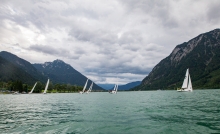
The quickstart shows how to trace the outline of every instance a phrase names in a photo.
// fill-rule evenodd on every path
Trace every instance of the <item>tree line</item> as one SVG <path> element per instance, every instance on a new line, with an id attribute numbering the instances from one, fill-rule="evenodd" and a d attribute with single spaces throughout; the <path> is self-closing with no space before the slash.
<path id="1" fill-rule="evenodd" d="M 0 90 L 11 91 L 9 92 L 17 91 L 21 93 L 24 92 L 28 93 L 29 92 L 30 92 L 34 85 L 35 84 L 31 85 L 26 84 L 21 81 L 17 80 L 18 81 L 10 81 L 6 82 L 0 81 Z M 50 81 L 47 92 L 50 93 L 65 93 L 78 92 L 82 90 L 83 88 L 82 86 L 67 84 L 62 84 L 56 83 L 58 84 L 54 84 L 51 82 Z M 44 90 L 45 89 L 46 83 L 42 83 L 39 81 L 38 81 L 36 86 L 33 92 L 34 93 L 42 93 Z"/>

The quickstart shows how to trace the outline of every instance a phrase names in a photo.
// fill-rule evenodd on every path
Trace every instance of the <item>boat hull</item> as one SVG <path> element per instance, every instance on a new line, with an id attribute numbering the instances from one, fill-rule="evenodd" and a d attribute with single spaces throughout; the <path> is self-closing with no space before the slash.
<path id="1" fill-rule="evenodd" d="M 115 91 L 113 91 L 108 93 L 112 94 L 117 94 L 117 92 Z"/>
<path id="2" fill-rule="evenodd" d="M 177 92 L 192 92 L 192 90 L 188 90 L 181 89 L 177 90 Z"/>

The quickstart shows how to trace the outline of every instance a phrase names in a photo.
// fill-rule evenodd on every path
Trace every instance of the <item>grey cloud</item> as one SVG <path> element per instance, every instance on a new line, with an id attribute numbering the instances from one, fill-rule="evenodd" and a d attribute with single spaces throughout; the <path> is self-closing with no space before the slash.
<path id="1" fill-rule="evenodd" d="M 110 67 L 107 61 L 106 63 L 102 64 L 98 67 L 94 68 L 89 68 L 85 67 L 85 72 L 95 72 L 99 74 L 110 73 L 127 73 L 127 72 L 135 74 L 148 74 L 151 70 L 151 68 L 143 68 L 135 66 L 131 66 L 127 65 L 126 66 L 127 62 L 122 62 L 119 64 L 115 64 L 111 66 Z"/>
<path id="2" fill-rule="evenodd" d="M 155 8 L 159 8 L 159 9 L 167 5 L 167 3 L 166 5 L 167 1 L 160 1 L 144 0 L 138 0 L 140 1 L 132 0 L 128 0 L 126 1 L 120 0 L 121 3 L 126 6 L 127 9 L 128 7 L 128 11 L 131 11 L 132 12 L 139 9 L 140 10 L 142 10 L 148 13 L 152 12 Z"/>
<path id="3" fill-rule="evenodd" d="M 56 59 L 61 57 L 65 60 L 68 60 L 77 66 L 86 75 L 90 75 L 100 81 L 105 81 L 110 77 L 115 77 L 115 74 L 118 74 L 121 80 L 130 82 L 136 78 L 141 78 L 142 74 L 147 75 L 156 64 L 170 53 L 176 45 L 194 37 L 203 32 L 209 31 L 219 26 L 220 7 L 220 2 L 216 0 L 210 1 L 203 0 L 199 1 L 166 1 L 160 0 L 156 1 L 148 0 L 131 0 L 95 1 L 91 2 L 89 1 L 77 0 L 71 1 L 67 0 L 59 1 L 46 0 L 36 1 L 2 0 L 0 8 L 0 44 L 19 44 L 19 48 L 25 49 L 29 46 L 28 50 L 33 50 L 35 54 L 39 53 L 47 54 Z M 197 8 L 191 8 L 198 4 L 204 5 L 203 9 Z M 131 76 L 121 75 L 128 73 L 136 74 L 139 76 Z M 190 11 L 181 14 L 177 11 L 183 11 L 186 10 Z M 29 31 L 31 34 L 27 37 Z M 175 12 L 171 9 L 178 10 Z M 0 46 L 3 48 L 11 48 Z M 200 12 L 202 9 L 203 13 Z"/>
<path id="4" fill-rule="evenodd" d="M 38 52 L 45 53 L 43 54 L 58 55 L 67 56 L 69 53 L 70 52 L 64 49 L 58 48 L 54 48 L 51 46 L 45 45 L 41 45 L 35 44 L 37 45 L 31 45 L 29 48 L 29 50 L 32 50 Z"/>
<path id="5" fill-rule="evenodd" d="M 99 14 L 93 10 L 84 8 L 82 7 L 75 7 L 77 8 L 72 9 L 74 8 L 68 8 L 62 11 L 61 10 L 61 15 L 64 16 L 68 17 L 75 16 L 85 16 L 87 18 L 93 19 L 97 19 L 99 18 Z"/>
<path id="6" fill-rule="evenodd" d="M 178 23 L 170 14 L 170 8 L 172 8 L 170 4 L 170 1 L 161 1 L 143 0 L 138 0 L 140 1 L 133 0 L 125 1 L 121 0 L 121 3 L 126 6 L 124 7 L 126 8 L 128 13 L 135 12 L 145 12 L 143 13 L 151 17 L 152 19 L 155 18 L 163 25 L 166 27 L 170 28 L 179 26 L 178 25 Z M 148 19 L 144 19 L 144 23 L 149 21 L 145 21 Z"/>
<path id="7" fill-rule="evenodd" d="M 88 41 L 98 45 L 105 45 L 112 44 L 116 43 L 117 39 L 116 33 L 113 33 L 115 32 L 105 30 L 97 29 L 89 30 L 91 29 L 86 29 L 82 27 L 77 27 L 73 28 L 70 32 L 69 35 L 72 36 L 77 39 L 84 42 L 88 42 Z"/>
<path id="8" fill-rule="evenodd" d="M 220 2 L 213 2 L 215 3 L 208 8 L 207 17 L 207 21 L 213 23 L 220 23 Z"/>
<path id="9" fill-rule="evenodd" d="M 121 44 L 130 44 L 137 43 L 138 44 L 142 42 L 143 40 L 141 32 L 137 30 L 132 30 L 122 33 L 121 37 L 119 39 L 118 43 Z"/>

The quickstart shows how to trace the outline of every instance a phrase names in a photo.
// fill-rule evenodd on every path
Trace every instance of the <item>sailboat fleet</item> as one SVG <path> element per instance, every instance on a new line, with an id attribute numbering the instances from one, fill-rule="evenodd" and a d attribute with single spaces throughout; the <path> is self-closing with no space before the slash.
<path id="1" fill-rule="evenodd" d="M 187 68 L 184 80 L 181 88 L 176 90 L 179 92 L 191 92 L 193 91 L 191 79 L 189 72 L 189 68 L 188 70 Z M 85 93 L 88 94 L 92 91 L 93 85 L 93 81 L 91 84 L 88 90 L 86 91 L 85 92 L 89 79 L 87 79 L 85 84 L 83 90 L 78 93 L 83 94 Z M 118 87 L 118 83 L 117 85 L 116 83 L 112 91 L 108 92 L 111 94 L 117 94 Z M 47 92 L 47 91 L 49 84 L 50 81 L 49 78 L 46 84 L 45 89 L 43 93 L 44 94 L 48 93 Z M 30 94 L 32 94 L 37 84 L 37 82 L 36 82 L 33 87 L 29 93 Z"/>
<path id="2" fill-rule="evenodd" d="M 46 84 L 45 89 L 43 93 L 44 94 L 46 94 L 49 84 L 49 78 Z M 33 87 L 31 91 L 30 90 L 29 94 L 32 94 L 37 84 L 37 82 L 36 82 Z"/>
<path id="3" fill-rule="evenodd" d="M 88 95 L 91 91 L 93 86 L 93 81 L 91 85 L 90 86 L 90 87 L 86 92 Z"/>
<path id="4" fill-rule="evenodd" d="M 88 80 L 90 79 L 87 79 L 87 80 L 82 91 L 78 92 L 81 94 L 85 94 L 83 93 L 89 94 L 91 92 L 93 85 L 93 81 L 91 84 L 88 90 L 85 92 L 85 90 L 87 86 Z"/>
<path id="5" fill-rule="evenodd" d="M 93 83 L 93 81 L 91 84 L 88 90 L 85 92 L 87 86 L 88 80 L 87 78 L 87 80 L 82 91 L 78 92 L 81 94 L 85 93 L 88 94 L 92 91 Z M 45 89 L 43 93 L 44 94 L 48 93 L 47 92 L 47 91 L 49 84 L 49 78 L 46 84 Z M 32 94 L 37 84 L 37 82 L 36 82 L 33 87 L 31 91 L 30 90 L 29 94 Z"/>

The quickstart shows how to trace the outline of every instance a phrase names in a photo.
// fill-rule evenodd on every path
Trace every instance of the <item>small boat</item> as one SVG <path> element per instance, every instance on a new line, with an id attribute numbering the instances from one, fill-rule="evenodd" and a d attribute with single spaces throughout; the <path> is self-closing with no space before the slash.
<path id="1" fill-rule="evenodd" d="M 36 82 L 31 91 L 31 92 L 28 93 L 31 94 L 32 94 L 32 93 L 34 89 L 37 84 L 37 82 Z"/>
<path id="2" fill-rule="evenodd" d="M 45 89 L 43 93 L 44 94 L 46 94 L 49 84 L 49 78 L 45 87 Z"/>
<path id="3" fill-rule="evenodd" d="M 179 92 L 186 92 L 191 91 L 192 92 L 193 91 L 192 84 L 189 72 L 189 69 L 187 69 L 186 72 L 182 87 L 179 89 L 176 90 Z"/>
<path id="4" fill-rule="evenodd" d="M 83 94 L 86 88 L 88 82 L 88 78 L 87 80 L 82 91 L 78 92 L 81 94 Z"/>
<path id="5" fill-rule="evenodd" d="M 108 93 L 112 94 L 117 94 L 118 87 L 118 83 L 117 85 L 116 83 L 113 90 Z"/>
<path id="6" fill-rule="evenodd" d="M 15 92 L 11 95 L 19 95 L 20 93 L 16 91 L 17 92 Z"/>
<path id="7" fill-rule="evenodd" d="M 91 91 L 93 86 L 93 82 L 92 82 L 89 89 L 88 89 L 86 93 L 89 94 Z"/>

